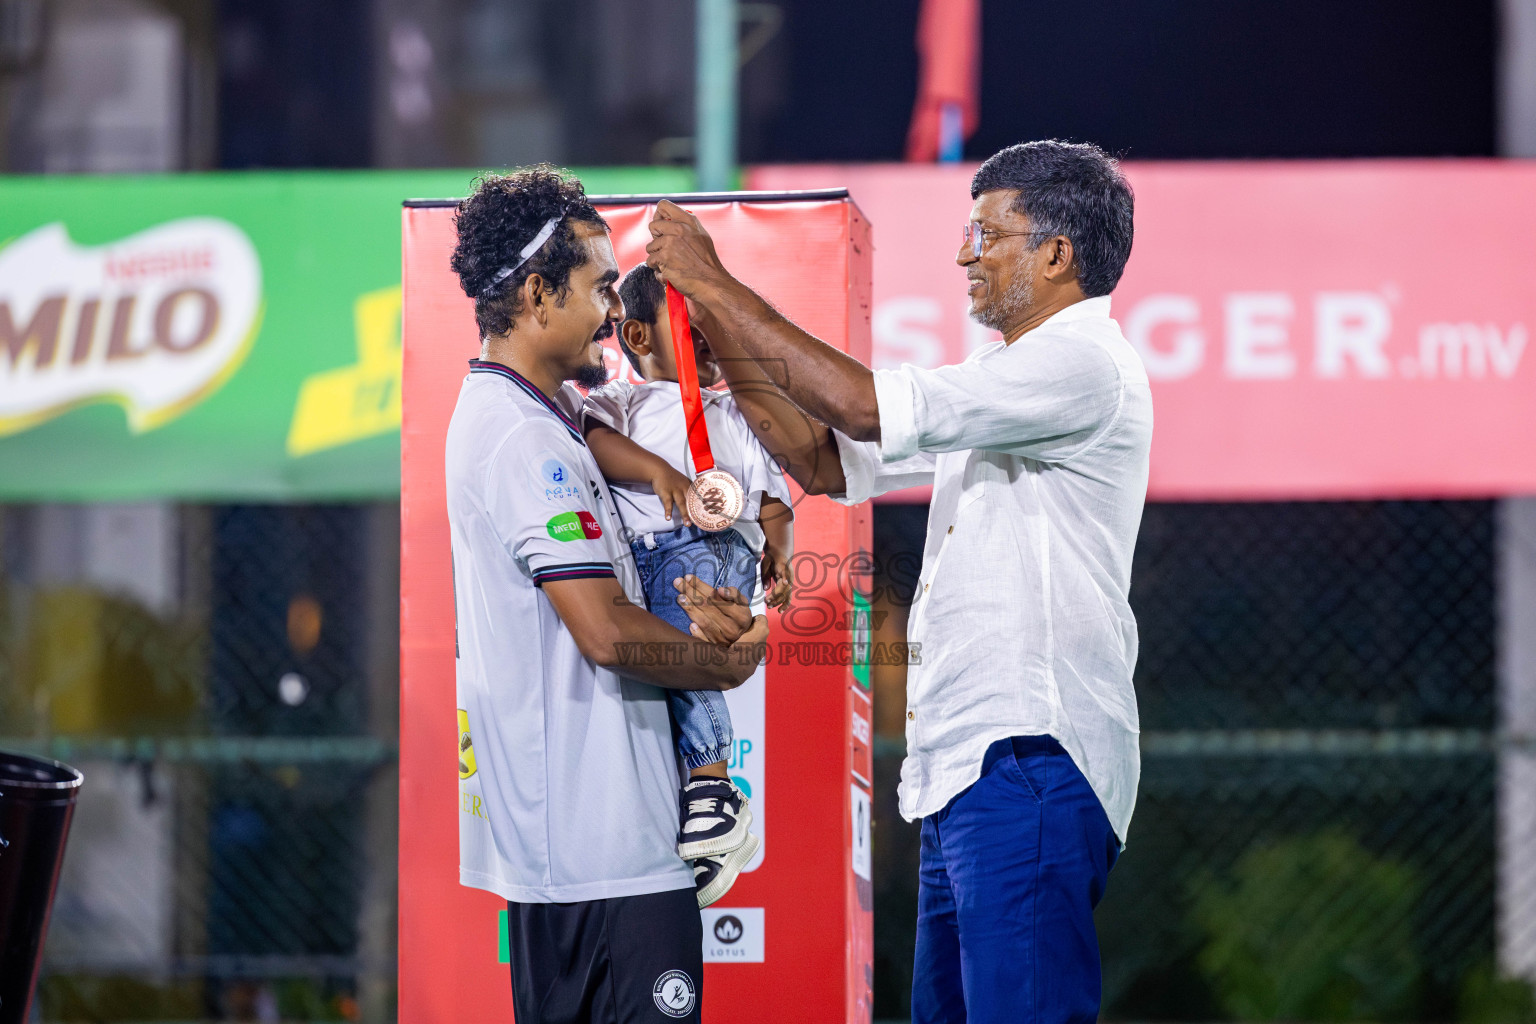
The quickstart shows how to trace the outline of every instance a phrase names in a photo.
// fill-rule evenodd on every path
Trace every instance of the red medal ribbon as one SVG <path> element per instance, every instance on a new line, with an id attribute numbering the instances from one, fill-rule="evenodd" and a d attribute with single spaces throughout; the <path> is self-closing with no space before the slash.
<path id="1" fill-rule="evenodd" d="M 684 297 L 668 282 L 665 287 L 678 379 L 687 428 L 687 435 L 696 475 L 714 468 L 715 463 L 711 449 L 698 380 L 690 321 Z"/>

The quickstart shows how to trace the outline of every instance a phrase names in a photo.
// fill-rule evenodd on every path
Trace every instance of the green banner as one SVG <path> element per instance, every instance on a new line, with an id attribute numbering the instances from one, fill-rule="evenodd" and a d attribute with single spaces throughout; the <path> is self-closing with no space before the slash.
<path id="1" fill-rule="evenodd" d="M 400 203 L 406 198 L 459 196 L 469 191 L 473 171 L 238 173 L 153 177 L 0 177 L 0 500 L 336 500 L 394 495 L 399 491 L 400 355 Z M 614 168 L 577 171 L 593 195 L 685 191 L 693 184 L 690 170 L 667 168 Z"/>

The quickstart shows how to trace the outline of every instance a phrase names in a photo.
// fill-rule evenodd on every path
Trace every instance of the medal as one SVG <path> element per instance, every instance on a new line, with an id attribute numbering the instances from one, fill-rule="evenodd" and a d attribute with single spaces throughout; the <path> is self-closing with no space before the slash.
<path id="1" fill-rule="evenodd" d="M 744 488 L 730 473 L 715 466 L 710 444 L 696 369 L 690 324 L 684 298 L 670 283 L 665 285 L 680 390 L 690 450 L 697 475 L 686 496 L 687 513 L 693 523 L 708 532 L 720 532 L 730 527 L 742 512 L 745 500 Z"/>
<path id="2" fill-rule="evenodd" d="M 743 508 L 744 496 L 742 485 L 728 472 L 718 469 L 711 469 L 699 474 L 689 489 L 686 500 L 687 510 L 690 519 L 702 529 L 711 532 L 720 532 L 731 526 L 739 516 Z"/>

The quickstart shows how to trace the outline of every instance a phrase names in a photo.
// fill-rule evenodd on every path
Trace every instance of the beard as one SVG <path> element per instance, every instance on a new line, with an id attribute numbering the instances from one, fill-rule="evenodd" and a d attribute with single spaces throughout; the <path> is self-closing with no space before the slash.
<path id="1" fill-rule="evenodd" d="M 969 312 L 970 317 L 982 326 L 1003 332 L 1011 325 L 1021 322 L 1034 300 L 1032 282 L 1022 274 L 1015 277 L 1006 290 L 979 310 L 973 304 Z"/>
<path id="2" fill-rule="evenodd" d="M 605 385 L 609 379 L 607 368 L 600 356 L 597 364 L 585 364 L 578 368 L 572 380 L 579 386 L 588 390 Z M 600 342 L 615 334 L 614 322 L 606 319 L 603 324 L 593 335 L 593 342 Z"/>
<path id="3" fill-rule="evenodd" d="M 587 364 L 580 367 L 572 379 L 579 387 L 589 390 L 600 387 L 608 383 L 609 377 L 607 369 L 604 365 Z"/>

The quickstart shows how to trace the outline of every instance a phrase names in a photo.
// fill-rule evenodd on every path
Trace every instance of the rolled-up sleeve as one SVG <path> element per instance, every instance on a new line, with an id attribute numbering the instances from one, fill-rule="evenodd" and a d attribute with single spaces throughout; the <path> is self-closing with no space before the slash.
<path id="1" fill-rule="evenodd" d="M 881 431 L 880 452 L 882 461 L 893 462 L 907 458 L 919 451 L 919 439 L 915 415 L 916 399 L 912 378 L 900 370 L 878 369 L 872 373 L 874 384 Z"/>
<path id="2" fill-rule="evenodd" d="M 1097 342 L 1070 331 L 1054 336 L 1022 339 L 985 357 L 929 370 L 906 364 L 896 370 L 875 371 L 884 457 L 890 461 L 918 452 L 941 452 L 980 449 L 1051 462 L 1062 462 L 1087 448 L 1114 420 L 1123 400 L 1124 382 L 1115 358 Z"/>
<path id="3" fill-rule="evenodd" d="M 932 454 L 920 451 L 894 461 L 887 461 L 882 456 L 881 442 L 857 442 L 834 428 L 831 432 L 836 443 L 845 479 L 844 493 L 828 495 L 834 500 L 846 505 L 856 505 L 878 495 L 905 488 L 932 485 L 935 459 Z"/>
<path id="4" fill-rule="evenodd" d="M 932 484 L 935 461 L 933 455 L 919 450 L 915 417 L 915 396 L 910 379 L 899 370 L 876 369 L 873 376 L 882 439 L 876 443 L 855 441 L 840 431 L 832 428 L 845 478 L 845 492 L 829 496 L 845 505 L 858 504 L 890 491 Z"/>

